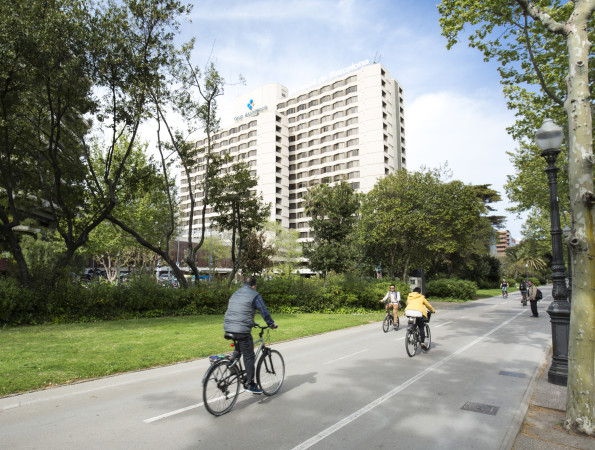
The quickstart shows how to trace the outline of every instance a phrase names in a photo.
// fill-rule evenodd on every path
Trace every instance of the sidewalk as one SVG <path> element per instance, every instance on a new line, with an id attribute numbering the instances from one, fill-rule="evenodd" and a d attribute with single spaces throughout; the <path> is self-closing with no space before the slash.
<path id="1" fill-rule="evenodd" d="M 595 448 L 595 438 L 570 433 L 563 428 L 566 406 L 566 386 L 559 386 L 548 382 L 548 370 L 551 363 L 551 348 L 539 375 L 534 380 L 531 393 L 527 412 L 512 447 L 513 450 L 552 449 L 578 449 L 591 450 Z"/>

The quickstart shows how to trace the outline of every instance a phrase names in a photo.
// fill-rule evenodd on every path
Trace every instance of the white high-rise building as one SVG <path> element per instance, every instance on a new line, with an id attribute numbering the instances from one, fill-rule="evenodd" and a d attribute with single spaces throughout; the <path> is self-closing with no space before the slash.
<path id="1" fill-rule="evenodd" d="M 298 229 L 302 241 L 309 237 L 308 219 L 302 206 L 302 199 L 308 188 L 320 183 L 334 183 L 345 180 L 361 193 L 371 190 L 379 178 L 406 167 L 403 95 L 402 89 L 381 64 L 363 61 L 319 79 L 316 85 L 290 96 L 286 87 L 280 84 L 268 84 L 236 98 L 235 125 L 215 133 L 212 140 L 212 151 L 230 155 L 247 163 L 253 175 L 258 178 L 258 190 L 262 193 L 264 201 L 271 204 L 271 220 L 276 221 L 286 228 Z M 188 184 L 185 176 L 181 176 L 180 190 L 183 226 L 188 226 L 189 210 Z M 200 162 L 192 173 L 192 179 L 197 182 L 202 180 L 204 167 Z M 200 228 L 200 216 L 194 214 L 195 225 Z M 206 138 L 198 143 L 205 145 Z M 208 209 L 208 217 L 214 214 Z M 198 196 L 199 208 L 202 204 Z"/>

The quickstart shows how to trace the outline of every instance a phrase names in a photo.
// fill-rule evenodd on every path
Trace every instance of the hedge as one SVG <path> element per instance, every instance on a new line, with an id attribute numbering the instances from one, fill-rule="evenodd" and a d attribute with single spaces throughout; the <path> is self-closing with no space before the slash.
<path id="1" fill-rule="evenodd" d="M 202 314 L 224 314 L 229 298 L 239 285 L 227 286 L 226 282 L 202 282 L 188 289 L 176 289 L 159 285 L 149 277 L 135 277 L 127 285 L 114 285 L 104 282 L 93 282 L 83 283 L 70 280 L 61 282 L 55 289 L 39 288 L 33 290 L 22 287 L 12 278 L 0 278 L 0 326 L 48 323 L 83 322 L 148 317 Z M 382 308 L 380 301 L 388 290 L 391 280 L 362 279 L 345 276 L 332 276 L 325 281 L 321 279 L 285 278 L 259 279 L 257 287 L 271 313 L 342 313 L 376 311 Z M 404 300 L 409 292 L 409 287 L 397 280 L 396 285 Z"/>

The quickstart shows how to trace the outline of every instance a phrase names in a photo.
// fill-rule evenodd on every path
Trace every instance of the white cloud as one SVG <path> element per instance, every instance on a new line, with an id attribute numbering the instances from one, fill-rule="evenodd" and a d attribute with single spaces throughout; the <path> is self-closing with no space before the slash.
<path id="1" fill-rule="evenodd" d="M 409 170 L 418 170 L 422 165 L 433 169 L 446 163 L 453 173 L 453 178 L 469 184 L 491 184 L 492 188 L 500 192 L 504 202 L 495 205 L 498 214 L 508 216 L 507 227 L 516 239 L 520 238 L 521 223 L 504 210 L 509 206 L 503 187 L 506 182 L 506 176 L 514 170 L 505 152 L 514 150 L 516 144 L 504 130 L 514 122 L 514 114 L 506 109 L 504 101 L 499 93 L 492 95 L 480 92 L 470 96 L 448 91 L 425 94 L 417 98 L 406 109 L 407 166 Z"/>
<path id="2" fill-rule="evenodd" d="M 490 184 L 504 196 L 502 186 L 513 169 L 505 152 L 515 148 L 505 130 L 514 120 L 512 112 L 507 111 L 494 65 L 484 63 L 480 53 L 462 43 L 449 51 L 441 34 L 435 2 L 402 0 L 253 0 L 204 0 L 196 2 L 192 24 L 183 28 L 184 38 L 196 37 L 195 65 L 202 67 L 209 57 L 213 58 L 221 75 L 230 83 L 236 82 L 240 74 L 246 78 L 246 85 L 226 86 L 226 95 L 218 100 L 222 126 L 233 124 L 233 109 L 236 97 L 264 84 L 276 82 L 285 85 L 292 92 L 315 79 L 364 59 L 378 59 L 404 88 L 408 168 L 416 168 L 422 165 L 434 167 L 447 160 L 455 177 L 467 183 Z M 516 239 L 520 237 L 520 221 L 511 221 L 507 224 Z M 506 215 L 504 201 L 498 214 Z"/>

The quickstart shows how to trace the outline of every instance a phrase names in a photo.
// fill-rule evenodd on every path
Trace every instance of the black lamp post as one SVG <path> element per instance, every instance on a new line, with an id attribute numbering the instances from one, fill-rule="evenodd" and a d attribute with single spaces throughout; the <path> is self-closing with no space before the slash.
<path id="1" fill-rule="evenodd" d="M 552 248 L 552 274 L 553 284 L 552 295 L 554 299 L 547 310 L 551 320 L 553 349 L 552 363 L 548 373 L 549 382 L 559 385 L 567 385 L 568 371 L 568 351 L 569 337 L 570 305 L 567 300 L 566 285 L 565 280 L 566 276 L 562 250 L 562 245 L 557 186 L 557 173 L 559 169 L 555 165 L 563 138 L 562 128 L 554 123 L 551 119 L 546 118 L 542 126 L 537 132 L 535 138 L 537 146 L 542 150 L 541 155 L 549 165 L 545 170 L 547 174 L 549 183 Z"/>
<path id="2" fill-rule="evenodd" d="M 570 245 L 568 245 L 568 240 L 570 237 L 572 231 L 567 224 L 562 231 L 567 242 L 567 249 L 568 271 L 568 284 L 567 289 L 568 301 L 571 302 L 572 298 L 572 262 L 570 249 Z"/>

